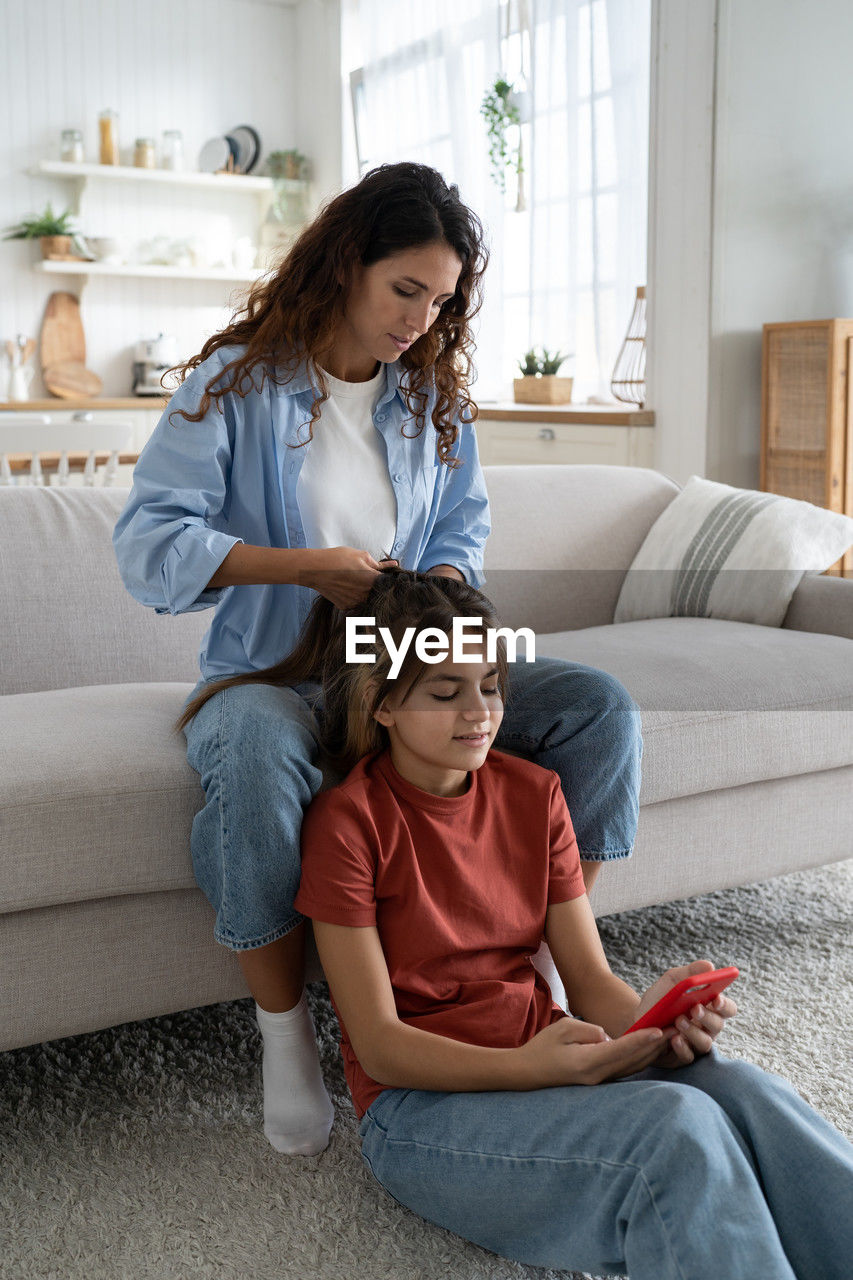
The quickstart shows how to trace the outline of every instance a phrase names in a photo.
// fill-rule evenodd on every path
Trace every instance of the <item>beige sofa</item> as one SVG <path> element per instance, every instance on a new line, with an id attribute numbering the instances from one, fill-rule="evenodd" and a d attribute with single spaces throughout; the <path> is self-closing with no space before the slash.
<path id="1" fill-rule="evenodd" d="M 237 964 L 212 938 L 212 912 L 193 880 L 188 837 L 202 789 L 170 727 L 197 675 L 196 655 L 209 613 L 161 617 L 135 603 L 120 583 L 110 539 L 126 490 L 5 488 L 0 490 L 0 996 L 0 1048 L 8 1048 L 247 994 Z M 645 750 L 640 831 L 632 860 L 603 868 L 591 900 L 598 914 L 669 900 L 845 858 L 853 852 L 853 582 L 811 576 L 800 585 L 781 629 L 690 618 L 611 624 L 622 576 L 652 523 L 678 490 L 658 473 L 627 467 L 553 467 L 488 468 L 494 530 L 487 549 L 487 589 L 508 624 L 535 627 L 539 651 L 600 666 L 622 679 L 643 710 Z"/>

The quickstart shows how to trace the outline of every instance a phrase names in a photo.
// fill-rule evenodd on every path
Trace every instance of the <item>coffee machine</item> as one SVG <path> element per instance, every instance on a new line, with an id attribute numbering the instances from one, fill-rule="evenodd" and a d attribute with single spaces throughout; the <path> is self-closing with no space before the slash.
<path id="1" fill-rule="evenodd" d="M 171 336 L 160 333 L 156 339 L 139 341 L 134 348 L 133 380 L 133 393 L 138 396 L 156 396 L 161 397 L 167 394 L 160 380 L 164 373 L 175 364 L 175 339 Z"/>

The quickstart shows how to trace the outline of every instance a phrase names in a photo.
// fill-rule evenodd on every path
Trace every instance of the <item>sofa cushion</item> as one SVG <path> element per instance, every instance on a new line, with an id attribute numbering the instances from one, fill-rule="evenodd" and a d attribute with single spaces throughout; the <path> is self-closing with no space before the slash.
<path id="1" fill-rule="evenodd" d="M 641 708 L 644 740 L 642 804 L 770 779 L 842 767 L 853 763 L 853 640 L 711 619 L 669 618 L 617 624 L 537 637 L 537 654 L 568 659 L 606 670 L 623 683 Z"/>
<path id="2" fill-rule="evenodd" d="M 826 572 L 853 543 L 853 518 L 799 500 L 759 491 L 740 489 L 694 476 L 651 527 L 624 580 L 612 621 L 623 622 L 670 616 L 698 616 L 776 626 L 781 625 L 794 592 L 805 572 Z"/>
<path id="3" fill-rule="evenodd" d="M 170 730 L 194 684 L 143 683 L 102 685 L 0 696 L 0 912 L 155 890 L 181 889 L 195 886 L 189 844 L 192 817 L 204 799 L 199 779 L 187 762 L 184 737 Z"/>
<path id="4" fill-rule="evenodd" d="M 207 609 L 179 616 L 160 615 L 136 602 L 122 585 L 111 540 L 113 528 L 130 490 L 123 488 L 0 487 L 0 581 L 3 585 L 3 624 L 0 628 L 0 694 L 20 694 L 50 689 L 141 681 L 197 681 L 198 651 L 213 614 Z"/>
<path id="5" fill-rule="evenodd" d="M 504 624 L 514 627 L 528 626 L 542 633 L 610 624 L 625 574 L 652 525 L 679 492 L 677 485 L 656 471 L 630 467 L 546 464 L 535 466 L 494 466 L 484 468 L 493 528 L 485 548 L 485 593 L 493 602 Z"/>

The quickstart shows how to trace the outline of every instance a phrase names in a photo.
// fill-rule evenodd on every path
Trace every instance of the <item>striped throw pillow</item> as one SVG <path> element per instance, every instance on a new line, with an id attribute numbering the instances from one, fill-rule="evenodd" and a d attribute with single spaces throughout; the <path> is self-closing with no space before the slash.
<path id="1" fill-rule="evenodd" d="M 693 476 L 655 522 L 639 550 L 623 582 L 614 617 L 615 623 L 670 616 L 709 617 L 777 626 L 781 624 L 798 583 L 805 572 L 822 572 L 835 563 L 853 543 L 853 519 L 801 501 L 756 491 L 739 489 Z"/>

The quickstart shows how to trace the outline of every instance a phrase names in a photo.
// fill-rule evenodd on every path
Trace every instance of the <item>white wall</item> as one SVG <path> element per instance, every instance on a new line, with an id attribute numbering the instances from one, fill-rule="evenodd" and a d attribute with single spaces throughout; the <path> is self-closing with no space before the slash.
<path id="1" fill-rule="evenodd" d="M 655 411 L 655 466 L 679 482 L 706 471 L 708 421 L 713 165 L 714 89 L 717 0 L 653 0 L 651 42 L 647 315 L 647 406 Z"/>
<path id="2" fill-rule="evenodd" d="M 297 60 L 295 70 L 296 110 L 296 129 L 301 150 L 313 158 L 312 198 L 316 206 L 339 193 L 345 183 L 343 173 L 341 49 L 341 0 L 301 0 L 296 13 Z"/>
<path id="3" fill-rule="evenodd" d="M 853 5 L 843 0 L 720 0 L 717 70 L 708 475 L 741 486 L 757 485 L 760 438 L 761 329 L 764 322 L 853 316 L 853 71 Z"/>
<path id="4" fill-rule="evenodd" d="M 97 159 L 97 116 L 104 106 L 119 111 L 123 159 L 129 162 L 135 137 L 150 134 L 159 142 L 165 128 L 182 129 L 188 167 L 194 168 L 203 141 L 245 122 L 257 128 L 266 152 L 295 146 L 310 155 L 321 144 L 327 147 L 334 167 L 338 136 L 316 128 L 303 91 L 309 73 L 298 57 L 298 10 L 286 0 L 19 0 L 0 0 L 0 227 L 4 228 L 51 203 L 57 212 L 67 206 L 73 193 L 67 181 L 28 176 L 27 169 L 40 158 L 58 158 L 60 131 L 67 126 L 83 130 L 87 159 Z M 94 278 L 82 289 L 81 308 L 87 343 L 87 365 L 104 379 L 104 394 L 130 394 L 134 343 L 164 330 L 175 334 L 181 355 L 193 354 L 210 333 L 227 321 L 235 286 L 212 282 Z M 175 191 L 154 200 L 152 190 L 122 185 L 122 191 L 102 185 L 89 202 L 91 235 L 122 234 L 145 239 L 161 233 L 181 239 L 202 225 L 230 226 L 236 236 L 257 227 L 257 205 L 249 196 L 217 194 L 215 206 L 208 195 Z M 0 340 L 21 332 L 37 338 L 48 296 L 58 288 L 80 293 L 80 277 L 38 275 L 30 269 L 39 251 L 33 242 L 0 242 Z M 31 393 L 44 394 L 39 380 Z"/>

